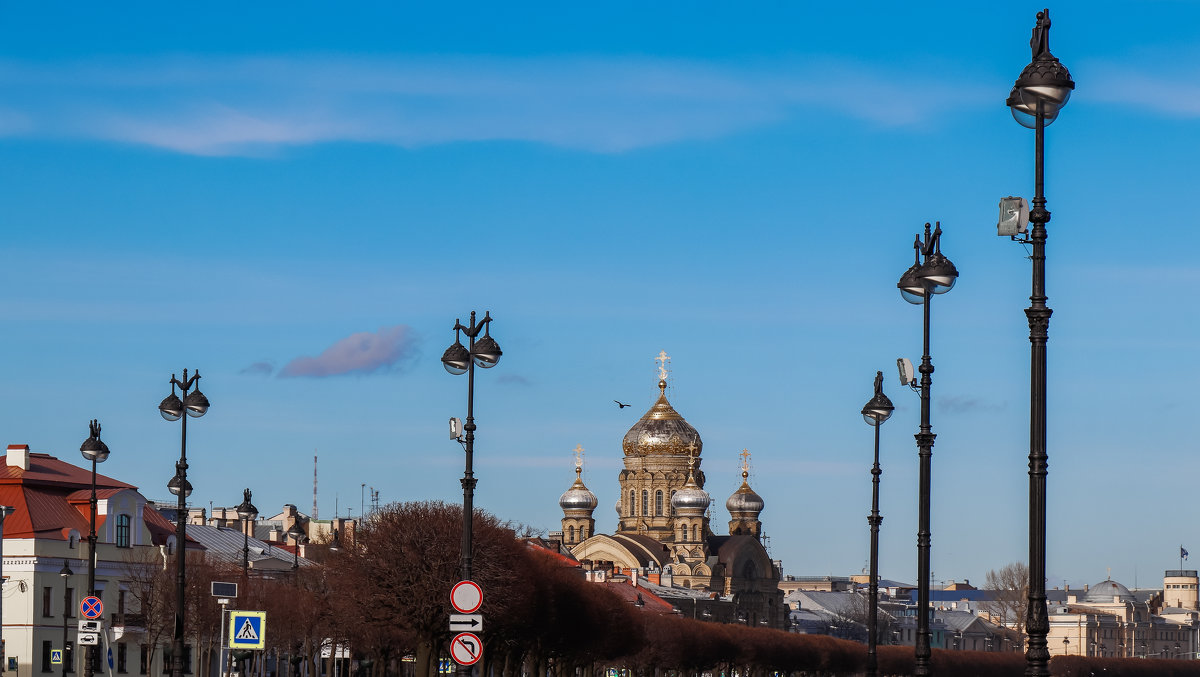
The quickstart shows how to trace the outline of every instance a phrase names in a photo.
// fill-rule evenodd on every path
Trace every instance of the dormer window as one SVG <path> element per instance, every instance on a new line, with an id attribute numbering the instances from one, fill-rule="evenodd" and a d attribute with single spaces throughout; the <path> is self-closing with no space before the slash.
<path id="1" fill-rule="evenodd" d="M 116 547 L 127 548 L 131 547 L 131 542 L 130 538 L 131 532 L 131 517 L 126 514 L 118 514 L 116 517 L 115 540 Z"/>

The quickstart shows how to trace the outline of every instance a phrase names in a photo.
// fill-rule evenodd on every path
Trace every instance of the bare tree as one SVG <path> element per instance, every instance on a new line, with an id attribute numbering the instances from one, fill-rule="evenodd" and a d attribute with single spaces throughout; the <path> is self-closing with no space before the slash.
<path id="1" fill-rule="evenodd" d="M 991 599 L 980 602 L 980 610 L 986 612 L 995 623 L 1015 630 L 1019 635 L 1023 634 L 1026 617 L 1029 570 L 1024 562 L 1013 562 L 995 570 L 989 570 L 986 575 L 985 588 L 990 592 Z"/>

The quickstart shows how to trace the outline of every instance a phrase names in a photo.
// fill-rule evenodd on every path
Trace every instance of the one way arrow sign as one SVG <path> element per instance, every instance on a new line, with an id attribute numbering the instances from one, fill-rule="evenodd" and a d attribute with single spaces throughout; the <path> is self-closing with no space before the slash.
<path id="1" fill-rule="evenodd" d="M 470 632 L 480 632 L 482 629 L 482 614 L 449 614 L 449 630 L 455 632 L 469 631 Z"/>

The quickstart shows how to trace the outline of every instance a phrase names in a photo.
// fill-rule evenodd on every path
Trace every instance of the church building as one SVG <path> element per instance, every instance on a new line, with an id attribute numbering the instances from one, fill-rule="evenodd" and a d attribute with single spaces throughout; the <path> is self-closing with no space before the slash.
<path id="1" fill-rule="evenodd" d="M 706 477 L 701 468 L 702 439 L 697 431 L 672 406 L 666 396 L 666 353 L 660 353 L 659 398 L 622 439 L 624 468 L 617 477 L 620 491 L 615 507 L 619 521 L 615 534 L 596 534 L 592 514 L 599 501 L 583 483 L 581 449 L 577 448 L 575 481 L 559 500 L 563 512 L 562 543 L 588 569 L 606 569 L 660 580 L 662 585 L 680 586 L 732 602 L 740 623 L 784 628 L 786 612 L 778 583 L 781 573 L 761 542 L 763 499 L 749 487 L 749 452 L 743 451 L 742 484 L 725 503 L 730 516 L 727 535 L 716 535 L 710 526 L 710 494 L 704 490 Z"/>

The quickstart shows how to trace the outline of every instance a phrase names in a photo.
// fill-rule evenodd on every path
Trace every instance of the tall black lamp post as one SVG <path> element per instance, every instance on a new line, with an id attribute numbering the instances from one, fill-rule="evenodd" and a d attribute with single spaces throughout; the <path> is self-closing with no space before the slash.
<path id="1" fill-rule="evenodd" d="M 878 614 L 878 543 L 879 527 L 882 521 L 879 511 L 879 481 L 881 473 L 879 458 L 880 427 L 892 414 L 894 407 L 891 401 L 883 392 L 883 372 L 877 372 L 874 384 L 874 396 L 863 408 L 861 412 L 866 422 L 874 428 L 874 462 L 872 468 L 872 508 L 868 520 L 870 527 L 870 564 L 868 634 L 868 647 L 866 673 L 867 677 L 877 677 Z"/>
<path id="2" fill-rule="evenodd" d="M 945 293 L 953 287 L 958 277 L 957 269 L 940 251 L 940 221 L 931 234 L 931 225 L 926 222 L 924 241 L 918 236 L 914 244 L 916 261 L 902 276 L 897 285 L 904 299 L 910 303 L 923 305 L 923 354 L 919 371 L 921 375 L 919 386 L 921 406 L 920 432 L 915 435 L 918 446 L 920 463 L 919 490 L 918 574 L 918 608 L 914 676 L 923 677 L 930 675 L 929 589 L 930 581 L 930 496 L 932 448 L 936 436 L 931 432 L 930 415 L 930 395 L 931 375 L 934 371 L 930 355 L 930 302 L 932 295 Z M 906 384 L 912 386 L 911 374 L 903 374 Z"/>
<path id="3" fill-rule="evenodd" d="M 97 472 L 97 464 L 106 460 L 110 453 L 108 447 L 101 439 L 101 425 L 94 418 L 89 425 L 89 436 L 81 445 L 80 450 L 84 458 L 91 461 L 90 529 L 88 537 L 89 550 L 88 561 L 88 580 L 87 585 L 88 595 L 96 596 L 95 580 L 97 535 L 96 530 L 97 496 L 96 482 Z M 89 645 L 86 651 L 84 675 L 88 677 L 94 676 L 95 646 Z"/>
<path id="4" fill-rule="evenodd" d="M 66 677 L 68 672 L 68 666 L 74 660 L 73 651 L 70 655 L 70 661 L 68 658 L 68 618 L 69 620 L 72 603 L 69 584 L 69 579 L 74 573 L 70 567 L 68 560 L 64 560 L 64 564 L 59 573 L 63 580 L 64 590 L 63 629 L 62 662 L 62 677 Z"/>
<path id="5" fill-rule="evenodd" d="M 243 575 L 248 577 L 248 560 L 249 556 L 248 541 L 248 536 L 250 529 L 250 525 L 256 520 L 258 513 L 257 509 L 251 502 L 252 491 L 248 488 L 244 488 L 244 501 L 236 507 L 236 512 L 241 522 L 244 535 L 243 560 Z"/>
<path id="6" fill-rule="evenodd" d="M 184 677 L 184 642 L 186 591 L 185 564 L 187 511 L 186 500 L 193 489 L 187 479 L 186 444 L 187 417 L 202 417 L 209 409 L 209 401 L 198 388 L 199 375 L 198 370 L 189 378 L 186 368 L 181 381 L 172 375 L 170 382 L 172 387 L 171 394 L 160 402 L 159 412 L 166 421 L 181 420 L 181 454 L 176 466 L 176 474 L 168 483 L 169 490 L 178 497 L 176 521 L 176 553 L 177 557 L 175 622 L 173 635 L 171 677 Z M 176 393 L 177 386 L 184 394 L 182 401 Z"/>
<path id="7" fill-rule="evenodd" d="M 490 313 L 486 312 L 483 319 L 476 323 L 476 311 L 471 311 L 469 325 L 464 326 L 457 318 L 453 328 L 456 337 L 454 342 L 443 354 L 442 360 L 445 370 L 454 375 L 468 374 L 467 416 L 462 429 L 462 435 L 455 438 L 463 443 L 465 454 L 465 471 L 461 483 L 464 492 L 463 509 L 463 524 L 461 546 L 461 580 L 472 580 L 472 542 L 473 494 L 476 481 L 473 475 L 473 444 L 476 427 L 473 416 L 474 370 L 476 365 L 482 368 L 494 368 L 503 353 L 490 334 Z M 458 675 L 470 675 L 471 667 L 458 665 Z M 461 334 L 468 336 L 468 347 L 461 343 Z M 452 436 L 459 431 L 452 429 Z M 482 331 L 483 337 L 477 338 Z"/>
<path id="8" fill-rule="evenodd" d="M 1028 635 L 1025 675 L 1033 677 L 1049 676 L 1049 656 L 1047 641 L 1049 622 L 1045 588 L 1047 439 L 1046 424 L 1046 350 L 1051 309 L 1046 305 L 1045 278 L 1045 246 L 1050 213 L 1045 207 L 1044 184 L 1044 128 L 1055 120 L 1075 86 L 1067 69 L 1049 51 L 1048 34 L 1051 23 L 1047 9 L 1038 13 L 1031 41 L 1032 59 L 1017 79 L 1006 102 L 1018 124 L 1035 130 L 1035 195 L 1028 216 L 1030 227 L 1028 241 L 1032 246 L 1032 285 L 1031 306 L 1025 310 L 1030 328 L 1031 356 L 1031 397 L 1029 475 L 1029 577 L 1026 628 Z"/>

